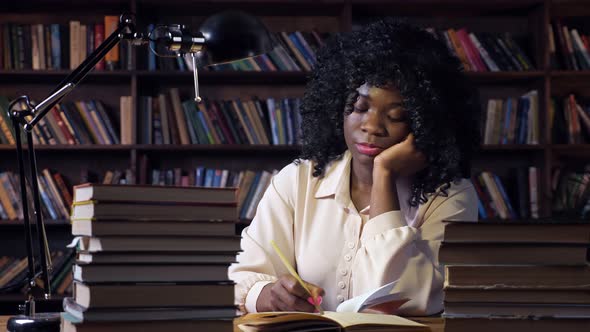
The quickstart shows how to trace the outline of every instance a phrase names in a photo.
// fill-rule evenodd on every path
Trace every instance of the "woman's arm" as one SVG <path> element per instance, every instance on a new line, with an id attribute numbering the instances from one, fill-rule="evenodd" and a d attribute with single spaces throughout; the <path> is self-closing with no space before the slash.
<path id="1" fill-rule="evenodd" d="M 377 156 L 374 160 L 372 176 L 373 180 L 371 192 L 370 209 L 370 218 L 377 216 L 390 211 L 399 211 L 400 208 L 396 185 L 396 177 L 412 175 L 426 167 L 426 158 L 424 154 L 415 148 L 413 134 L 409 134 L 405 140 L 390 147 Z"/>
<path id="2" fill-rule="evenodd" d="M 371 190 L 370 213 L 370 218 L 372 218 L 388 211 L 400 211 L 400 206 L 397 191 L 396 182 L 396 176 L 390 170 L 380 167 L 373 167 L 373 182 Z"/>
<path id="3" fill-rule="evenodd" d="M 387 283 L 398 280 L 396 290 L 404 292 L 410 300 L 400 308 L 399 313 L 406 315 L 425 315 L 437 313 L 442 310 L 443 267 L 438 263 L 438 250 L 443 237 L 444 227 L 443 220 L 474 220 L 477 216 L 476 194 L 469 180 L 464 181 L 448 190 L 448 197 L 438 195 L 427 202 L 419 211 L 419 218 L 423 218 L 422 226 L 418 228 L 407 226 L 401 211 L 388 211 L 369 220 L 365 226 L 361 235 L 361 245 L 354 259 L 352 275 L 352 282 L 355 296 L 376 288 Z"/>
<path id="4" fill-rule="evenodd" d="M 293 265 L 294 257 L 293 231 L 293 210 L 290 190 L 296 186 L 289 185 L 296 179 L 296 165 L 289 165 L 273 178 L 258 206 L 256 214 L 249 227 L 243 230 L 241 243 L 242 251 L 237 257 L 237 263 L 232 264 L 229 269 L 229 278 L 235 282 L 235 300 L 241 311 L 246 312 L 256 312 L 256 304 L 259 294 L 266 285 L 276 281 L 278 276 L 286 272 L 271 246 L 269 241 L 274 240 Z"/>

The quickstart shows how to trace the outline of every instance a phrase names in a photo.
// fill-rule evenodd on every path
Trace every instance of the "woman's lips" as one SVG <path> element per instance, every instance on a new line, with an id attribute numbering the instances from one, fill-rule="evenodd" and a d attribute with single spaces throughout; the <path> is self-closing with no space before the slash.
<path id="1" fill-rule="evenodd" d="M 371 156 L 375 156 L 382 152 L 385 149 L 376 146 L 372 144 L 364 143 L 357 143 L 356 146 L 358 152 L 365 155 Z"/>

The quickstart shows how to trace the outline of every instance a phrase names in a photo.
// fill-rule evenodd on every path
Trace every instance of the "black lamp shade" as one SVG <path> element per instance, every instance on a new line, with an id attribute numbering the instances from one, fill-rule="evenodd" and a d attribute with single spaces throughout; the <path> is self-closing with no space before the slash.
<path id="1" fill-rule="evenodd" d="M 204 52 L 200 52 L 199 57 L 203 65 L 210 65 L 233 61 L 245 58 L 251 57 L 271 51 L 273 47 L 269 33 L 263 24 L 255 17 L 240 11 L 226 11 L 211 16 L 204 21 L 199 30 L 206 39 L 205 43 Z"/>

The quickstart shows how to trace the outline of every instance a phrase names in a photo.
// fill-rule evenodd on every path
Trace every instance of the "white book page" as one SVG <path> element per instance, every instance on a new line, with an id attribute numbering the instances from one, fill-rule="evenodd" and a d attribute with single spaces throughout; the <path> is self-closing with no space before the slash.
<path id="1" fill-rule="evenodd" d="M 376 289 L 355 297 L 343 302 L 337 307 L 336 312 L 360 312 L 363 310 L 379 304 L 394 301 L 400 301 L 408 298 L 401 292 L 395 291 L 394 289 L 397 284 L 397 280 L 380 287 Z"/>

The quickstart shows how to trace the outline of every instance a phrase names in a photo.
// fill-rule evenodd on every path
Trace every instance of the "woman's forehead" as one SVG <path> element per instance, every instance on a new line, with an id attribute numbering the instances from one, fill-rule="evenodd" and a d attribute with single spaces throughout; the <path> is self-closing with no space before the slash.
<path id="1" fill-rule="evenodd" d="M 379 98 L 389 99 L 393 99 L 397 100 L 401 98 L 398 90 L 392 85 L 382 86 L 378 86 L 372 85 L 368 83 L 365 83 L 357 88 L 357 91 L 360 96 L 367 97 L 370 99 Z"/>

